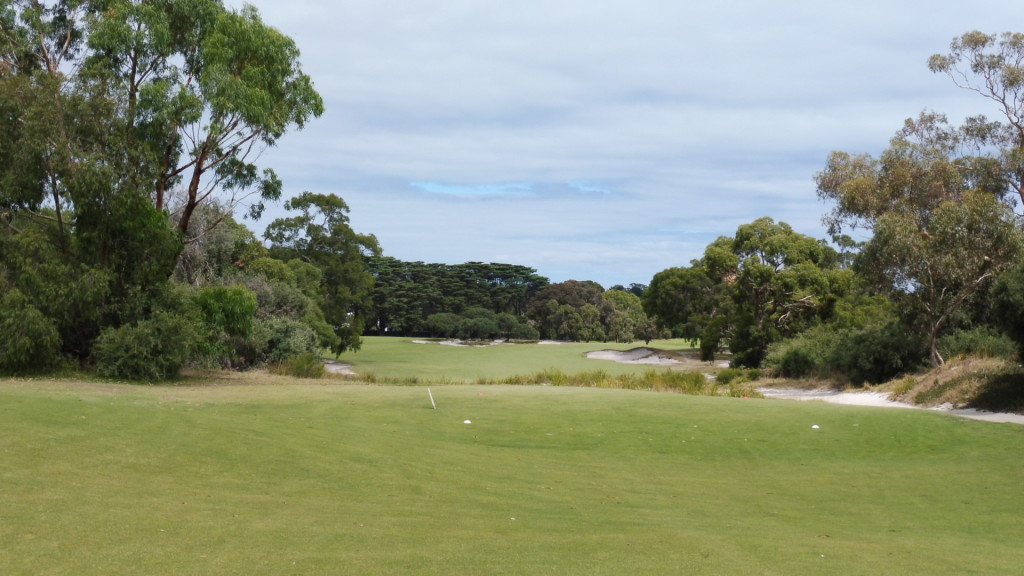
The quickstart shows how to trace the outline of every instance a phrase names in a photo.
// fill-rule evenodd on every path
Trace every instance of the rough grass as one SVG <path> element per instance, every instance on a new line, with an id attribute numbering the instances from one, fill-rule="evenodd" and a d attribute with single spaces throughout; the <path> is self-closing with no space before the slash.
<path id="1" fill-rule="evenodd" d="M 945 365 L 911 376 L 905 376 L 880 388 L 890 391 L 894 399 L 926 406 L 947 404 L 957 407 L 969 407 L 992 411 L 1024 413 L 1024 371 L 1019 364 L 995 358 L 960 357 L 949 360 Z"/>
<path id="2" fill-rule="evenodd" d="M 183 386 L 144 387 L 72 381 L 0 380 L 0 574 L 408 574 L 412 575 L 621 574 L 1012 574 L 1024 560 L 1022 427 L 967 421 L 936 413 L 748 399 L 715 398 L 589 388 L 466 385 L 431 388 L 438 407 L 434 411 L 423 388 L 310 383 L 279 376 L 248 375 Z"/>

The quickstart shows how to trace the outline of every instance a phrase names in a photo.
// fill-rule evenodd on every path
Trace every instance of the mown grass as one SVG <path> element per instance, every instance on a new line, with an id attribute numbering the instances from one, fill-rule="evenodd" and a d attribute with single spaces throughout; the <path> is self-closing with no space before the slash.
<path id="1" fill-rule="evenodd" d="M 613 376 L 643 373 L 652 369 L 650 365 L 625 364 L 585 358 L 588 352 L 603 350 L 627 350 L 645 346 L 642 342 L 627 344 L 607 343 L 514 344 L 490 346 L 444 346 L 434 341 L 416 344 L 417 338 L 365 337 L 360 351 L 342 354 L 340 359 L 349 364 L 362 377 L 384 382 L 435 382 L 472 383 L 481 380 L 494 381 L 553 370 L 568 374 L 574 374 L 599 370 Z M 693 349 L 683 340 L 663 340 L 651 342 L 650 346 L 671 354 L 689 352 Z M 711 368 L 706 364 L 700 363 L 696 368 Z"/>
<path id="2" fill-rule="evenodd" d="M 243 379 L 210 381 L 206 385 L 146 387 L 68 381 L 16 380 L 0 383 L 0 574 L 408 574 L 412 575 L 491 574 L 1012 574 L 1022 566 L 1024 427 L 967 421 L 935 413 L 734 398 L 715 398 L 589 388 L 466 385 L 432 388 L 438 409 L 432 409 L 424 388 L 345 385 L 249 375 Z"/>

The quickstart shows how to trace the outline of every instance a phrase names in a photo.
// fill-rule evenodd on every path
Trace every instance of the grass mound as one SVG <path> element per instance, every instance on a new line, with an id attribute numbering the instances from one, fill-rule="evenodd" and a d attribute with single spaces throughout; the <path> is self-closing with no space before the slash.
<path id="1" fill-rule="evenodd" d="M 894 399 L 925 406 L 948 404 L 958 407 L 968 407 L 991 411 L 1024 413 L 1024 370 L 1019 365 L 997 358 L 960 357 L 951 360 L 944 365 L 913 376 L 907 376 L 891 383 L 886 387 L 892 392 Z"/>

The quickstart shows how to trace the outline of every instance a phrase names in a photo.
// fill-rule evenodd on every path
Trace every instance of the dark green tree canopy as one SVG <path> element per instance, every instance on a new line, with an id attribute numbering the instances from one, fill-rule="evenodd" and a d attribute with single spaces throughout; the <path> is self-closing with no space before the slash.
<path id="1" fill-rule="evenodd" d="M 295 258 L 314 265 L 323 273 L 320 285 L 321 308 L 327 321 L 333 328 L 338 337 L 334 352 L 359 349 L 367 317 L 372 307 L 372 292 L 374 281 L 367 265 L 367 259 L 380 255 L 380 249 L 375 236 L 355 233 L 348 225 L 348 205 L 338 196 L 305 192 L 285 203 L 285 209 L 298 212 L 296 216 L 274 220 L 267 228 L 264 236 L 271 244 L 270 254 L 285 261 Z"/>

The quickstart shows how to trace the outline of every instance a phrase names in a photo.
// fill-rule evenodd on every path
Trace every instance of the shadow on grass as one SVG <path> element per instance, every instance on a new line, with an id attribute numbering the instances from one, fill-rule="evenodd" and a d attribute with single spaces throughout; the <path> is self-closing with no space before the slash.
<path id="1" fill-rule="evenodd" d="M 1018 369 L 1016 371 L 996 373 L 989 376 L 978 392 L 974 399 L 970 402 L 970 407 L 982 410 L 1004 412 L 1024 413 L 1024 370 Z"/>

